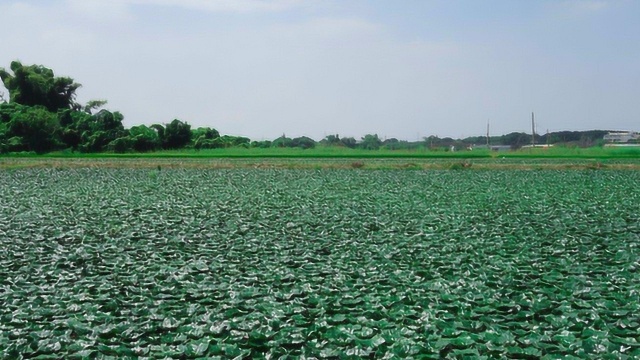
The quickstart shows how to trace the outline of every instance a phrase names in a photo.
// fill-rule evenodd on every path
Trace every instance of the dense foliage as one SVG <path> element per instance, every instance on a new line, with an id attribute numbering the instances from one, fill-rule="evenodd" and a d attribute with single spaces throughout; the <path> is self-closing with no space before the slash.
<path id="1" fill-rule="evenodd" d="M 75 92 L 81 86 L 69 77 L 56 77 L 51 69 L 38 65 L 25 66 L 15 60 L 11 65 L 10 72 L 0 67 L 0 76 L 9 93 L 9 102 L 0 103 L 0 153 L 25 151 L 30 152 L 43 153 L 55 150 L 70 149 L 83 152 L 101 152 L 106 151 L 123 152 L 181 148 L 191 144 L 194 134 L 196 142 L 204 134 L 206 140 L 214 140 L 220 136 L 216 130 L 203 128 L 192 131 L 190 125 L 177 119 L 165 125 L 156 124 L 149 127 L 143 125 L 125 129 L 122 123 L 124 116 L 118 112 L 113 112 L 103 109 L 94 114 L 93 112 L 106 104 L 105 100 L 92 100 L 83 106 L 75 102 Z M 229 147 L 232 143 L 220 142 L 217 147 Z M 205 143 L 197 143 L 201 147 L 207 147 Z"/>
<path id="2" fill-rule="evenodd" d="M 0 172 L 0 357 L 5 359 L 30 358 L 91 358 L 103 356 L 165 358 L 276 358 L 287 355 L 322 358 L 354 356 L 382 358 L 500 358 L 575 357 L 594 358 L 640 358 L 640 193 L 633 191 L 640 180 L 640 173 L 621 171 L 430 171 L 320 171 L 242 170 L 28 169 Z"/>
<path id="3" fill-rule="evenodd" d="M 13 61 L 10 67 L 11 73 L 0 67 L 0 78 L 10 94 L 10 101 L 19 104 L 30 106 L 43 106 L 48 110 L 52 112 L 62 109 L 68 109 L 74 107 L 75 92 L 81 84 L 75 83 L 73 79 L 66 77 L 55 77 L 52 70 L 40 65 L 23 66 L 19 61 Z"/>

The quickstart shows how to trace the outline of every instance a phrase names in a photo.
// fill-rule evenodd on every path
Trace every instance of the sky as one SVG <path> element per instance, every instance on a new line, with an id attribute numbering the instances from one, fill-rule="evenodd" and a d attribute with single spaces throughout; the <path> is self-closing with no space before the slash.
<path id="1" fill-rule="evenodd" d="M 123 113 L 125 126 L 171 122 L 175 117 L 197 127 L 210 126 L 225 134 L 249 137 L 254 140 L 307 136 L 319 140 L 330 134 L 359 138 L 367 134 L 413 141 L 432 135 L 457 138 L 485 135 L 488 122 L 492 136 L 517 131 L 531 133 L 531 112 L 535 113 L 537 132 L 573 130 L 640 130 L 640 1 L 625 0 L 245 0 L 0 0 L 0 66 L 8 69 L 12 60 L 49 67 L 59 76 L 69 76 L 82 84 L 77 99 L 81 104 L 93 99 L 107 99 L 106 109 Z"/>

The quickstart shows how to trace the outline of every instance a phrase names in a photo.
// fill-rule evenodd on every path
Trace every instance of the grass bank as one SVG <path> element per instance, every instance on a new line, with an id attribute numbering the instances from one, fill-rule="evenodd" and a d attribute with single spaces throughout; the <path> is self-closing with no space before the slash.
<path id="1" fill-rule="evenodd" d="M 277 157 L 273 158 L 229 157 L 225 158 L 203 157 L 72 157 L 66 158 L 56 157 L 12 157 L 8 158 L 0 158 L 0 170 L 12 170 L 26 168 L 56 168 L 60 169 L 71 168 L 144 168 L 152 170 L 177 168 L 194 169 L 341 169 L 368 170 L 457 170 L 464 171 L 487 170 L 607 170 L 640 170 L 640 159 L 601 159 L 561 158 L 396 158 L 347 158 L 333 157 L 317 158 L 306 157 L 289 158 Z"/>
<path id="2" fill-rule="evenodd" d="M 456 170 L 475 169 L 631 169 L 636 170 L 640 169 L 640 148 L 576 148 L 564 147 L 525 149 L 514 151 L 491 151 L 484 149 L 457 151 L 438 151 L 425 149 L 411 150 L 369 150 L 319 146 L 313 149 L 271 148 L 236 148 L 201 150 L 162 151 L 146 153 L 107 153 L 87 154 L 65 151 L 39 155 L 28 153 L 7 154 L 0 157 L 0 169 L 12 169 L 30 167 L 53 167 L 58 168 L 81 167 L 122 167 L 163 168 L 179 167 L 190 168 L 271 168 L 316 169 L 348 168 L 357 169 L 413 169 L 417 170 L 436 169 L 452 169 Z"/>
<path id="3" fill-rule="evenodd" d="M 510 151 L 493 151 L 481 149 L 453 151 L 433 150 L 423 148 L 412 150 L 391 150 L 387 149 L 375 150 L 353 149 L 342 147 L 328 146 L 319 146 L 312 149 L 286 148 L 235 148 L 196 150 L 192 149 L 168 150 L 144 153 L 79 153 L 68 151 L 62 151 L 39 155 L 31 153 L 18 153 L 2 155 L 0 158 L 18 158 L 85 159 L 117 159 L 140 158 L 144 159 L 179 158 L 213 159 L 222 158 L 322 158 L 369 159 L 384 159 L 388 158 L 405 159 L 528 159 L 631 159 L 640 158 L 640 148 L 617 148 L 593 147 L 589 148 L 563 147 L 525 149 Z"/>

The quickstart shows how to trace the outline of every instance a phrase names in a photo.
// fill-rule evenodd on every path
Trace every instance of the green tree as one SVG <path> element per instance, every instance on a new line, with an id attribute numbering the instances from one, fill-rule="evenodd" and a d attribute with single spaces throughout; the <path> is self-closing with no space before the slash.
<path id="1" fill-rule="evenodd" d="M 3 103 L 1 104 L 0 105 L 0 122 L 8 123 L 11 119 L 14 114 L 27 108 L 26 106 L 14 103 Z"/>
<path id="2" fill-rule="evenodd" d="M 94 126 L 92 125 L 93 119 L 88 113 L 67 109 L 58 111 L 58 120 L 61 127 L 61 139 L 65 146 L 74 150 L 78 150 L 82 143 L 82 137 L 83 133 L 87 133 L 85 137 L 88 137 L 88 134 L 94 132 Z"/>
<path id="3" fill-rule="evenodd" d="M 71 148 L 73 152 L 78 149 L 82 142 L 82 136 L 77 130 L 71 129 L 62 129 L 60 137 L 62 142 L 66 148 Z"/>
<path id="4" fill-rule="evenodd" d="M 45 67 L 40 65 L 33 65 L 25 66 L 18 61 L 12 61 L 10 68 L 11 72 L 0 67 L 0 77 L 9 93 L 9 101 L 29 106 L 44 106 L 48 111 L 55 112 L 60 109 L 67 109 L 76 107 L 75 98 L 75 92 L 81 85 L 74 82 L 73 78 L 65 77 L 56 77 L 51 69 Z"/>
<path id="5" fill-rule="evenodd" d="M 386 149 L 392 150 L 396 150 L 400 149 L 407 148 L 407 142 L 405 141 L 401 141 L 396 138 L 390 138 L 383 141 L 382 144 Z"/>
<path id="6" fill-rule="evenodd" d="M 79 149 L 83 152 L 99 152 L 104 151 L 109 143 L 115 139 L 110 136 L 107 132 L 103 131 L 99 131 L 91 132 L 87 131 L 82 134 L 81 140 L 81 144 Z"/>
<path id="7" fill-rule="evenodd" d="M 12 119 L 20 112 L 28 111 L 29 107 L 15 103 L 0 103 L 0 153 L 11 152 L 17 152 L 26 150 L 24 144 L 23 138 L 20 136 L 14 136 L 12 133 L 10 128 Z"/>
<path id="8" fill-rule="evenodd" d="M 340 141 L 345 147 L 352 148 L 352 149 L 356 147 L 357 146 L 357 142 L 355 138 L 351 137 L 347 137 L 345 138 L 341 138 Z"/>
<path id="9" fill-rule="evenodd" d="M 216 148 L 243 147 L 249 147 L 251 142 L 249 138 L 238 136 L 225 135 L 220 137 L 213 140 Z"/>
<path id="10" fill-rule="evenodd" d="M 159 124 L 154 124 L 149 127 L 152 129 L 157 133 L 161 143 L 162 145 L 164 142 L 165 132 L 165 128 L 163 125 Z"/>
<path id="11" fill-rule="evenodd" d="M 299 137 L 292 139 L 291 144 L 292 147 L 298 147 L 304 149 L 308 149 L 313 148 L 316 146 L 316 142 L 312 139 L 308 137 L 304 136 L 300 137 Z"/>
<path id="12" fill-rule="evenodd" d="M 127 136 L 124 136 L 111 141 L 106 147 L 106 149 L 118 153 L 124 153 L 132 150 L 134 143 L 131 137 Z"/>
<path id="13" fill-rule="evenodd" d="M 287 137 L 283 134 L 282 136 L 272 141 L 272 146 L 275 147 L 282 147 L 280 148 L 287 147 L 292 147 L 292 139 Z"/>
<path id="14" fill-rule="evenodd" d="M 438 136 L 432 135 L 431 135 L 427 137 L 423 137 L 423 140 L 426 148 L 433 149 L 435 149 L 441 146 L 441 140 Z"/>
<path id="15" fill-rule="evenodd" d="M 338 146 L 343 145 L 338 134 L 334 134 L 336 135 L 329 135 L 327 136 L 319 142 L 323 145 L 334 146 Z"/>
<path id="16" fill-rule="evenodd" d="M 162 141 L 163 139 L 163 147 L 166 149 L 176 149 L 181 148 L 188 144 L 191 138 L 191 126 L 187 123 L 181 121 L 175 118 L 173 121 L 165 126 Z"/>
<path id="17" fill-rule="evenodd" d="M 220 136 L 219 132 L 215 129 L 214 129 L 207 127 L 199 127 L 199 128 L 192 130 L 192 134 L 191 138 L 195 140 L 202 138 L 205 139 L 210 139 L 208 140 L 214 139 L 220 137 Z"/>
<path id="18" fill-rule="evenodd" d="M 93 123 L 92 125 L 93 129 L 113 133 L 120 133 L 124 131 L 124 127 L 122 123 L 124 117 L 121 113 L 117 112 L 112 112 L 103 109 L 94 115 L 92 115 L 92 119 Z"/>
<path id="19" fill-rule="evenodd" d="M 144 125 L 134 126 L 129 129 L 129 137 L 131 141 L 131 146 L 133 150 L 140 152 L 144 152 L 156 150 L 162 146 L 161 140 L 159 136 L 157 131 L 151 128 Z"/>
<path id="20" fill-rule="evenodd" d="M 4 140 L 0 143 L 0 148 L 1 152 L 5 153 L 6 152 L 20 152 L 25 150 L 24 146 L 24 142 L 22 138 L 17 136 L 13 137 L 11 137 Z"/>
<path id="21" fill-rule="evenodd" d="M 269 140 L 264 140 L 262 141 L 252 141 L 251 143 L 251 147 L 254 148 L 269 148 L 272 146 L 272 142 Z"/>
<path id="22" fill-rule="evenodd" d="M 525 133 L 519 132 L 514 132 L 501 136 L 501 143 L 505 145 L 509 145 L 513 149 L 518 149 L 523 146 L 531 143 L 531 136 Z"/>
<path id="23" fill-rule="evenodd" d="M 378 150 L 382 144 L 382 142 L 378 136 L 377 134 L 368 134 L 363 137 L 361 142 L 360 145 L 361 148 L 369 150 Z"/>
<path id="24" fill-rule="evenodd" d="M 0 122 L 0 153 L 3 153 L 9 151 L 8 148 L 8 136 L 7 138 L 8 131 L 8 127 L 6 123 L 2 122 Z"/>
<path id="25" fill-rule="evenodd" d="M 192 133 L 191 138 L 194 144 L 194 148 L 198 150 L 201 149 L 209 149 L 214 148 L 219 144 L 213 140 L 220 138 L 220 134 L 217 130 L 206 127 L 201 127 L 191 131 Z"/>
<path id="26" fill-rule="evenodd" d="M 10 137 L 18 137 L 22 139 L 23 151 L 33 151 L 39 153 L 44 153 L 60 147 L 61 143 L 59 139 L 59 124 L 56 115 L 46 110 L 46 108 L 39 106 L 26 107 L 19 111 L 14 113 L 8 125 L 8 133 Z"/>
<path id="27" fill-rule="evenodd" d="M 250 145 L 251 140 L 249 138 L 241 136 L 234 136 L 232 141 L 232 145 L 235 146 L 248 148 Z"/>
<path id="28" fill-rule="evenodd" d="M 75 117 L 76 121 L 75 126 L 81 134 L 81 141 L 80 150 L 87 152 L 100 152 L 106 149 L 108 144 L 117 139 L 128 135 L 122 123 L 124 116 L 118 112 L 112 112 L 103 109 L 97 113 L 88 117 L 83 112 L 76 112 Z"/>
<path id="29" fill-rule="evenodd" d="M 91 100 L 83 107 L 84 112 L 89 113 L 87 114 L 92 114 L 93 110 L 95 110 L 102 107 L 107 104 L 107 100 Z"/>

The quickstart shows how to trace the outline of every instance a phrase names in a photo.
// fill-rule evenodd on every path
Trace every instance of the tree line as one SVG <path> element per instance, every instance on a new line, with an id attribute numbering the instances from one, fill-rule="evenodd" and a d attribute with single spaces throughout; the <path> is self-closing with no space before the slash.
<path id="1" fill-rule="evenodd" d="M 120 112 L 105 110 L 106 100 L 92 100 L 83 105 L 76 102 L 76 92 L 82 86 L 69 77 L 57 77 L 52 70 L 41 65 L 24 65 L 18 61 L 12 61 L 9 71 L 0 67 L 0 77 L 9 93 L 8 102 L 0 93 L 0 153 L 19 152 L 30 152 L 41 153 L 69 149 L 73 151 L 89 153 L 104 152 L 142 152 L 191 148 L 196 150 L 235 147 L 269 148 L 273 147 L 310 149 L 318 145 L 375 150 L 383 148 L 393 150 L 427 148 L 436 149 L 463 148 L 475 144 L 483 144 L 487 141 L 486 137 L 471 137 L 462 140 L 432 136 L 415 141 L 406 141 L 393 138 L 383 140 L 376 134 L 368 134 L 358 140 L 352 137 L 341 137 L 337 134 L 327 136 L 318 142 L 306 136 L 291 138 L 284 135 L 273 140 L 253 141 L 246 137 L 222 135 L 214 128 L 206 127 L 193 128 L 187 122 L 175 119 L 166 124 L 140 125 L 126 129 L 122 123 L 124 117 Z M 581 146 L 595 145 L 607 131 L 594 130 L 586 132 L 561 132 L 538 136 L 535 143 L 575 143 Z M 516 148 L 531 143 L 531 136 L 524 133 L 512 133 L 488 139 L 492 145 L 507 145 Z"/>
<path id="2" fill-rule="evenodd" d="M 167 124 L 140 125 L 126 129 L 122 123 L 124 117 L 120 112 L 101 109 L 107 102 L 103 100 L 93 100 L 84 105 L 75 102 L 77 88 L 82 86 L 69 77 L 56 77 L 52 70 L 40 65 L 23 65 L 18 60 L 11 63 L 10 72 L 0 67 L 0 77 L 9 93 L 9 101 L 3 101 L 0 105 L 0 153 L 29 151 L 39 153 L 65 149 L 82 152 L 101 152 L 106 151 L 121 152 L 134 151 L 141 152 L 165 149 L 179 149 L 189 146 L 197 148 L 210 148 L 236 146 L 249 143 L 249 138 L 229 136 L 221 136 L 217 130 L 207 127 L 192 129 L 188 123 L 175 119 Z"/>

